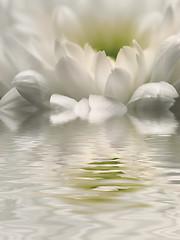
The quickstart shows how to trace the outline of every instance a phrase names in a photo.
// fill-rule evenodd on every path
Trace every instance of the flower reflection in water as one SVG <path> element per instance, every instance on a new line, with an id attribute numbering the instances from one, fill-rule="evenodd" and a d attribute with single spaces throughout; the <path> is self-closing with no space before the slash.
<path id="1" fill-rule="evenodd" d="M 1 140 L 0 169 L 1 181 L 0 188 L 2 209 L 7 211 L 1 211 L 1 236 L 17 236 L 23 239 L 51 237 L 55 239 L 60 236 L 67 240 L 75 236 L 83 239 L 97 237 L 107 239 L 114 234 L 130 237 L 130 233 L 134 232 L 141 240 L 153 231 L 158 228 L 164 232 L 169 226 L 173 235 L 178 236 L 171 227 L 173 220 L 178 228 L 178 220 L 179 212 L 178 208 L 179 202 L 178 198 L 179 190 L 178 182 L 180 165 L 179 160 L 179 137 L 178 132 L 179 125 L 173 117 L 165 120 L 151 117 L 151 122 L 156 124 L 157 128 L 161 129 L 164 121 L 168 135 L 163 135 L 154 129 L 153 124 L 148 126 L 143 134 L 138 131 L 140 124 L 144 130 L 146 122 L 142 115 L 138 123 L 128 116 L 110 119 L 100 123 L 90 123 L 86 120 L 77 119 L 59 125 L 50 123 L 48 115 L 43 117 L 41 113 L 28 119 L 21 116 L 10 125 L 7 115 L 1 122 Z M 176 214 L 173 219 L 168 214 L 171 209 L 171 214 Z M 106 232 L 106 237 L 102 232 L 102 228 Z M 164 203 L 169 200 L 169 204 Z"/>

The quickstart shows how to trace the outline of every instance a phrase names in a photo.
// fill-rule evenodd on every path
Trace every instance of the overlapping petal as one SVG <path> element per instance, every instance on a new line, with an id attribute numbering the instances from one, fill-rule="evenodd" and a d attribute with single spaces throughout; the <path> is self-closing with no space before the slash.
<path id="1" fill-rule="evenodd" d="M 62 94 L 64 94 L 73 98 L 77 100 L 79 100 L 84 97 L 88 97 L 91 94 L 95 93 L 95 87 L 93 83 L 93 81 L 89 73 L 76 61 L 69 57 L 63 57 L 58 63 L 56 69 L 57 73 L 59 76 L 59 85 L 62 92 Z"/>
<path id="2" fill-rule="evenodd" d="M 105 88 L 105 96 L 114 98 L 124 103 L 128 102 L 128 101 L 130 97 L 132 86 L 132 80 L 130 76 L 126 70 L 119 68 L 115 68 L 111 73 L 108 78 L 107 81 Z"/>

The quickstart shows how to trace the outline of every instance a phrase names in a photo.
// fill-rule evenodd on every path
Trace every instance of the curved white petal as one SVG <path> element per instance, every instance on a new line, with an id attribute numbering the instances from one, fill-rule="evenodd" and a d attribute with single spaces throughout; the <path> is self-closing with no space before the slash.
<path id="1" fill-rule="evenodd" d="M 82 48 L 77 44 L 72 42 L 68 42 L 68 41 L 64 43 L 63 46 L 64 46 L 67 53 L 69 57 L 73 58 L 73 59 L 77 60 L 81 63 L 84 64 L 84 52 Z"/>
<path id="2" fill-rule="evenodd" d="M 105 89 L 105 96 L 114 98 L 124 103 L 125 103 L 129 100 L 131 87 L 131 78 L 127 71 L 123 69 L 117 68 L 115 68 L 111 73 L 108 78 Z"/>
<path id="3" fill-rule="evenodd" d="M 86 66 L 90 71 L 91 73 L 93 69 L 91 69 L 92 67 L 94 58 L 96 54 L 96 51 L 94 50 L 93 49 L 90 45 L 86 43 L 84 47 L 84 51 L 86 62 L 83 64 L 86 64 Z"/>
<path id="4" fill-rule="evenodd" d="M 95 87 L 93 83 L 93 81 L 91 77 L 88 73 L 79 63 L 72 59 L 68 57 L 65 57 L 60 60 L 57 65 L 56 68 L 59 78 L 59 83 L 62 94 L 66 95 L 75 99 L 78 100 L 82 99 L 84 97 L 88 98 L 89 95 L 94 93 L 95 91 Z"/>
<path id="5" fill-rule="evenodd" d="M 58 61 L 62 58 L 67 56 L 67 53 L 65 47 L 60 43 L 61 42 L 56 39 L 54 45 L 54 50 L 57 61 Z"/>
<path id="6" fill-rule="evenodd" d="M 31 36 L 29 40 L 29 45 L 24 45 L 29 53 L 31 54 L 38 59 L 41 63 L 42 64 L 44 64 L 46 68 L 51 67 L 51 68 L 54 66 L 55 62 L 55 58 L 53 54 L 52 55 L 53 40 L 51 43 L 46 36 L 45 39 L 43 36 L 39 35 L 32 36 L 30 35 Z"/>
<path id="7" fill-rule="evenodd" d="M 82 48 L 77 44 L 73 42 L 67 41 L 63 41 L 61 42 L 57 40 L 55 42 L 55 51 L 56 57 L 59 61 L 62 57 L 66 57 L 67 56 L 83 64 L 85 63 L 85 54 Z"/>
<path id="8" fill-rule="evenodd" d="M 123 115 L 127 111 L 127 107 L 122 103 L 118 101 L 111 98 L 106 97 L 98 95 L 90 95 L 89 98 L 89 105 L 91 109 L 91 110 L 99 112 L 102 111 L 102 112 L 105 111 L 115 114 L 121 113 Z"/>
<path id="9" fill-rule="evenodd" d="M 53 109 L 62 111 L 64 109 L 74 109 L 75 105 L 76 107 L 77 101 L 69 97 L 57 94 L 53 94 L 50 99 L 51 108 Z"/>
<path id="10" fill-rule="evenodd" d="M 82 35 L 82 31 L 81 24 L 76 13 L 70 8 L 67 6 L 60 5 L 60 7 L 59 8 L 58 6 L 54 12 L 54 26 L 57 37 L 64 38 L 64 36 L 67 36 L 70 40 L 72 38 L 78 40 Z"/>
<path id="11" fill-rule="evenodd" d="M 111 71 L 112 67 L 104 51 L 101 52 L 98 52 L 95 57 L 94 63 L 95 69 L 95 73 L 94 73 L 97 86 L 98 89 L 103 96 L 104 93 L 107 80 L 108 77 Z"/>
<path id="12" fill-rule="evenodd" d="M 51 94 L 47 84 L 43 76 L 36 72 L 31 70 L 27 71 L 24 71 L 15 76 L 13 83 L 16 88 L 21 95 L 32 104 L 36 106 L 36 107 L 45 108 L 49 106 L 49 102 L 50 96 Z"/>
<path id="13" fill-rule="evenodd" d="M 163 17 L 161 13 L 156 11 L 154 11 L 152 12 L 146 16 L 145 17 L 143 22 L 142 20 L 142 24 L 141 22 L 138 31 L 138 33 L 142 40 L 142 38 L 149 43 L 153 40 L 155 36 L 154 34 L 156 34 L 157 37 L 157 32 L 159 29 L 162 23 Z"/>
<path id="14" fill-rule="evenodd" d="M 122 103 L 113 99 L 101 96 L 95 95 L 91 95 L 89 98 L 89 103 L 91 110 L 88 118 L 89 122 L 94 123 L 105 121 L 110 118 L 114 117 L 115 116 L 123 116 L 127 111 L 127 107 Z"/>
<path id="15" fill-rule="evenodd" d="M 135 46 L 137 50 L 139 55 L 143 57 L 144 55 L 143 51 L 141 47 L 135 39 L 132 41 L 132 42 L 134 46 Z"/>
<path id="16" fill-rule="evenodd" d="M 175 16 L 174 15 L 174 11 L 172 6 L 170 4 L 166 9 L 164 16 L 163 23 L 163 25 L 165 25 L 167 31 L 167 28 L 172 26 L 174 21 Z"/>
<path id="17" fill-rule="evenodd" d="M 162 101 L 172 103 L 174 102 L 174 98 L 178 98 L 178 94 L 175 88 L 171 85 L 165 82 L 159 82 L 157 83 L 148 83 L 141 86 L 135 91 L 128 104 L 129 104 L 138 100 L 143 99 L 151 98 L 155 99 L 157 98 L 161 100 Z"/>
<path id="18" fill-rule="evenodd" d="M 167 81 L 171 81 L 171 77 L 172 71 L 175 66 L 177 62 L 180 58 L 180 35 L 173 35 L 166 40 L 162 46 L 156 60 L 154 69 L 152 75 L 151 82 Z"/>
<path id="19" fill-rule="evenodd" d="M 12 80 L 14 76 L 15 74 L 16 76 L 17 71 L 16 67 L 12 64 L 11 63 L 11 58 L 10 60 L 6 50 L 4 48 L 3 42 L 0 42 L 0 60 L 1 58 L 0 65 L 0 73 L 1 71 L 0 80 L 0 98 L 12 88 Z"/>
<path id="20" fill-rule="evenodd" d="M 125 47 L 121 48 L 117 56 L 116 61 L 116 65 L 117 67 L 125 69 L 131 76 L 133 79 L 137 71 L 137 66 L 136 51 L 132 48 L 127 46 L 123 46 Z"/>
<path id="21" fill-rule="evenodd" d="M 5 39 L 6 41 L 7 46 L 6 53 L 8 57 L 9 60 L 17 70 L 16 69 L 17 72 L 22 71 L 29 69 L 33 69 L 39 72 L 45 72 L 51 70 L 51 66 L 42 58 L 40 58 L 40 56 L 34 54 L 29 51 L 28 48 L 24 47 L 22 43 L 15 37 L 10 35 L 9 37 Z"/>
<path id="22" fill-rule="evenodd" d="M 133 43 L 136 48 L 138 52 L 138 54 L 136 54 L 136 58 L 138 67 L 137 75 L 135 83 L 135 86 L 136 88 L 140 86 L 145 83 L 147 79 L 146 78 L 147 76 L 146 75 L 148 71 L 147 71 L 146 67 L 145 56 L 143 51 L 141 47 L 137 42 L 136 40 L 133 40 Z"/>

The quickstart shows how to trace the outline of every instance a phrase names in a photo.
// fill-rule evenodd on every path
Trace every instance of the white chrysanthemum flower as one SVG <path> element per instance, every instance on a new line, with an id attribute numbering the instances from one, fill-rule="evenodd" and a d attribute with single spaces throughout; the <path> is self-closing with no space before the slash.
<path id="1" fill-rule="evenodd" d="M 74 43 L 66 42 L 63 44 L 56 42 L 55 50 L 57 57 L 57 63 L 54 71 L 45 66 L 42 62 L 37 61 L 35 65 L 42 64 L 40 68 L 41 74 L 31 70 L 21 72 L 15 77 L 13 82 L 14 86 L 1 100 L 0 104 L 1 108 L 5 110 L 15 108 L 15 107 L 28 109 L 32 105 L 38 108 L 52 108 L 61 113 L 64 109 L 73 111 L 78 116 L 86 118 L 90 111 L 92 113 L 106 112 L 116 114 L 124 114 L 126 111 L 126 105 L 131 105 L 135 102 L 142 102 L 146 104 L 147 99 L 157 99 L 162 102 L 168 107 L 174 103 L 174 98 L 178 98 L 178 94 L 175 88 L 179 81 L 174 76 L 175 80 L 173 83 L 169 84 L 167 79 L 159 75 L 158 68 L 161 72 L 160 65 L 164 70 L 168 69 L 171 75 L 176 75 L 172 68 L 178 60 L 180 58 L 173 54 L 174 48 L 178 43 L 179 36 L 173 36 L 166 40 L 155 60 L 151 70 L 152 75 L 147 67 L 149 60 L 149 51 L 143 51 L 138 44 L 134 42 L 136 48 L 126 47 L 122 48 L 119 53 L 116 61 L 106 57 L 105 52 L 94 52 L 92 48 L 87 44 L 84 49 Z M 52 93 L 57 93 L 50 98 Z M 49 107 L 49 99 L 51 104 Z M 29 55 L 31 58 L 33 55 Z"/>
<path id="2" fill-rule="evenodd" d="M 54 122 L 63 121 L 62 119 L 73 119 L 78 116 L 91 119 L 98 118 L 102 116 L 105 118 L 112 114 L 124 114 L 128 108 L 134 107 L 134 103 L 142 109 L 146 108 L 148 100 L 156 100 L 162 102 L 167 109 L 174 103 L 174 99 L 178 97 L 179 87 L 178 68 L 178 61 L 180 57 L 179 44 L 180 35 L 176 35 L 169 37 L 157 51 L 159 44 L 159 37 L 157 37 L 157 46 L 150 45 L 147 49 L 143 50 L 137 42 L 133 41 L 134 46 L 127 46 L 120 49 L 115 60 L 107 56 L 105 51 L 97 52 L 87 44 L 83 48 L 75 43 L 61 39 L 57 40 L 57 27 L 60 21 L 61 23 L 69 16 L 68 22 L 75 31 L 79 28 L 79 37 L 82 29 L 74 14 L 66 7 L 65 12 L 61 11 L 63 7 L 55 1 L 48 5 L 48 1 L 44 1 L 44 8 L 41 8 L 43 1 L 29 3 L 28 9 L 24 12 L 24 2 L 19 0 L 18 10 L 16 11 L 16 15 L 19 22 L 23 21 L 20 31 L 10 32 L 7 36 L 3 36 L 3 48 L 4 58 L 2 62 L 5 66 L 3 75 L 4 79 L 0 80 L 1 85 L 6 86 L 0 93 L 2 98 L 0 102 L 1 111 L 18 110 L 33 111 L 37 109 L 52 109 L 61 116 L 53 115 Z M 169 19 L 171 15 L 169 11 L 175 16 L 174 11 L 166 10 L 165 19 Z M 42 28 L 43 20 L 47 18 L 47 32 Z M 61 36 L 69 34 L 64 31 L 63 24 L 60 30 Z M 61 14 L 59 16 L 59 10 L 53 11 L 55 6 L 59 6 Z M 177 27 L 175 20 L 173 23 L 175 31 Z M 9 86 L 13 78 L 13 87 Z M 56 36 L 51 30 L 55 30 Z M 164 32 L 167 34 L 167 27 Z M 32 10 L 36 8 L 37 12 Z M 64 114 L 62 117 L 62 110 Z"/>

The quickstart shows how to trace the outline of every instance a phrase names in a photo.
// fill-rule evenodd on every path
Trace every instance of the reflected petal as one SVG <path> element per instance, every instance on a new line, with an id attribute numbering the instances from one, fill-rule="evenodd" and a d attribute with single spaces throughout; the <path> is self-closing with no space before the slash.
<path id="1" fill-rule="evenodd" d="M 119 115 L 121 116 L 120 114 L 106 111 L 99 111 L 93 110 L 91 111 L 90 112 L 88 117 L 88 121 L 91 123 L 96 123 L 103 122 L 114 117 Z"/>
<path id="2" fill-rule="evenodd" d="M 139 133 L 142 134 L 161 135 L 170 135 L 175 134 L 178 127 L 178 123 L 175 119 L 173 114 L 169 111 L 168 111 L 163 114 L 157 117 L 148 115 L 146 116 L 145 114 L 144 116 L 140 118 L 138 116 L 138 118 L 134 116 L 130 116 L 130 119 L 136 128 Z"/>
<path id="3" fill-rule="evenodd" d="M 132 128 L 130 120 L 129 122 L 129 117 L 126 115 L 121 116 L 123 117 L 115 117 L 105 122 L 103 126 L 104 126 L 106 137 L 109 141 L 111 146 L 114 148 L 122 148 L 128 145 L 128 139 L 131 138 L 132 134 Z"/>
<path id="4" fill-rule="evenodd" d="M 30 104 L 27 100 L 22 97 L 16 89 L 17 88 L 13 88 L 6 94 L 3 97 L 0 101 L 0 109 L 1 111 L 5 111 L 18 110 L 22 112 L 35 111 L 36 109 L 35 107 Z"/>
<path id="5" fill-rule="evenodd" d="M 6 112 L 2 111 L 4 112 L 0 112 L 0 119 L 6 126 L 10 131 L 17 131 L 20 127 L 22 124 L 22 123 L 26 121 L 26 119 L 28 119 L 30 115 L 32 115 L 32 113 L 29 113 L 31 112 L 25 114 L 24 112 L 14 111 L 4 111 Z"/>
<path id="6" fill-rule="evenodd" d="M 77 117 L 77 115 L 73 112 L 75 111 L 68 110 L 61 113 L 57 114 L 51 114 L 50 117 L 50 122 L 53 124 L 61 124 L 71 121 L 75 120 Z"/>
<path id="7" fill-rule="evenodd" d="M 89 114 L 89 121 L 92 122 L 99 122 L 104 121 L 114 116 L 120 116 L 124 115 L 127 111 L 127 107 L 122 103 L 113 99 L 101 96 L 95 95 L 91 95 L 89 98 L 89 103 L 91 110 Z"/>

